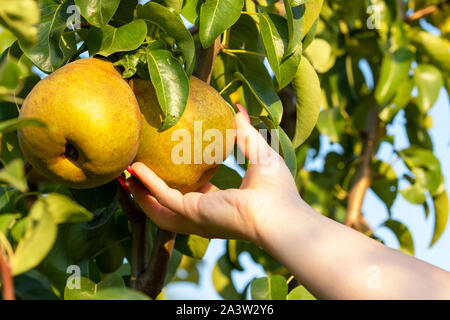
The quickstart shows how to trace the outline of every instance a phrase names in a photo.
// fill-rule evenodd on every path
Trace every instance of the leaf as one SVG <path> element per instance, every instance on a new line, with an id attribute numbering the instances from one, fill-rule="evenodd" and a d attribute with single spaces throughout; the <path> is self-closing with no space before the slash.
<path id="1" fill-rule="evenodd" d="M 297 116 L 296 123 L 296 129 L 293 141 L 294 148 L 299 147 L 311 134 L 319 118 L 321 98 L 322 97 L 321 93 L 320 82 L 317 74 L 307 58 L 303 57 L 301 61 L 292 83 L 296 98 L 296 112 Z"/>
<path id="2" fill-rule="evenodd" d="M 450 46 L 448 42 L 442 38 L 425 31 L 418 29 L 412 29 L 408 34 L 413 44 L 417 46 L 420 51 L 426 53 L 436 67 L 445 72 L 450 72 Z"/>
<path id="3" fill-rule="evenodd" d="M 421 204 L 425 203 L 426 198 L 426 194 L 425 193 L 426 189 L 417 184 L 414 184 L 402 190 L 400 190 L 400 193 L 405 199 L 414 204 Z"/>
<path id="4" fill-rule="evenodd" d="M 251 285 L 251 300 L 286 300 L 287 295 L 288 291 L 288 287 L 286 281 L 284 277 L 280 275 L 274 275 L 274 276 L 258 278 L 254 280 Z"/>
<path id="5" fill-rule="evenodd" d="M 93 219 L 93 215 L 88 211 L 74 202 L 69 198 L 63 195 L 55 193 L 53 193 L 40 197 L 34 204 L 31 210 L 38 210 L 45 211 L 51 214 L 53 218 L 53 220 L 56 224 L 69 223 L 75 223 L 91 221 Z"/>
<path id="6" fill-rule="evenodd" d="M 435 67 L 431 65 L 427 64 L 419 64 L 414 71 L 414 81 L 417 88 L 418 89 L 417 104 L 421 113 L 425 114 L 435 103 L 437 100 L 439 95 L 440 89 L 444 84 L 442 75 L 440 71 Z"/>
<path id="7" fill-rule="evenodd" d="M 304 4 L 305 1 L 297 1 L 297 2 L 290 0 L 283 0 L 286 12 L 286 16 L 288 24 L 289 42 L 288 48 L 285 55 L 288 56 L 294 52 L 299 44 L 300 44 L 303 37 L 303 34 L 305 10 L 306 8 Z"/>
<path id="8" fill-rule="evenodd" d="M 29 118 L 26 118 L 22 119 L 13 119 L 1 122 L 0 125 L 0 132 L 2 133 L 6 133 L 15 131 L 20 128 L 28 126 L 33 126 L 46 127 L 45 123 L 41 122 L 40 120 Z"/>
<path id="9" fill-rule="evenodd" d="M 403 252 L 411 255 L 414 256 L 414 244 L 412 236 L 410 232 L 406 226 L 400 222 L 395 220 L 387 220 L 381 225 L 388 227 L 396 236 L 398 240 L 400 245 L 400 249 L 399 250 Z"/>
<path id="10" fill-rule="evenodd" d="M 150 300 L 150 298 L 144 294 L 138 291 L 130 289 L 123 287 L 115 287 L 111 288 L 100 290 L 94 295 L 86 297 L 86 300 Z"/>
<path id="11" fill-rule="evenodd" d="M 138 0 L 120 0 L 119 6 L 118 7 L 114 15 L 110 21 L 109 24 L 115 27 L 119 27 L 126 24 L 130 22 L 134 19 L 134 12 L 138 3 Z"/>
<path id="12" fill-rule="evenodd" d="M 0 95 L 6 95 L 10 93 L 13 94 L 20 90 L 22 85 L 22 79 L 28 75 L 28 70 L 20 65 L 18 60 L 9 56 L 1 62 L 0 67 Z"/>
<path id="13" fill-rule="evenodd" d="M 371 184 L 372 189 L 377 195 L 385 204 L 388 210 L 392 207 L 397 195 L 398 181 L 396 173 L 389 163 L 381 161 L 377 161 L 373 166 L 373 171 L 374 177 Z"/>
<path id="14" fill-rule="evenodd" d="M 184 0 L 164 0 L 164 2 L 168 8 L 170 8 L 174 10 L 175 12 L 180 13 L 183 5 Z"/>
<path id="15" fill-rule="evenodd" d="M 189 80 L 181 65 L 172 55 L 169 51 L 160 49 L 153 50 L 148 48 L 147 53 L 147 58 L 148 68 L 153 86 L 155 88 L 159 103 L 164 116 L 161 126 L 161 130 L 167 129 L 176 124 L 181 117 L 185 109 L 189 94 Z"/>
<path id="16" fill-rule="evenodd" d="M 319 17 L 323 4 L 324 0 L 307 0 L 309 1 L 304 1 L 306 6 L 306 9 L 304 21 L 304 34 L 307 34 L 314 24 L 315 22 Z"/>
<path id="17" fill-rule="evenodd" d="M 232 281 L 231 276 L 232 266 L 225 254 L 224 255 L 219 259 L 214 267 L 212 274 L 212 279 L 214 287 L 223 299 L 227 299 L 236 300 L 240 298 L 240 296 L 235 287 Z"/>
<path id="18" fill-rule="evenodd" d="M 319 38 L 314 39 L 306 50 L 304 50 L 304 54 L 308 57 L 308 59 L 312 64 L 317 72 L 321 73 L 325 73 L 329 71 L 335 64 L 336 58 L 333 52 L 331 45 L 326 40 Z"/>
<path id="19" fill-rule="evenodd" d="M 40 21 L 36 25 L 38 32 L 37 44 L 29 48 L 28 43 L 19 39 L 19 45 L 27 57 L 40 69 L 45 72 L 52 72 L 64 64 L 71 55 L 76 52 L 77 48 L 72 44 L 67 46 L 68 42 L 64 42 L 63 33 L 66 26 L 67 19 L 69 16 L 67 9 L 70 4 L 71 6 L 71 1 L 56 2 L 52 0 L 41 0 L 38 2 L 40 11 Z"/>
<path id="20" fill-rule="evenodd" d="M 287 300 L 317 300 L 306 288 L 300 285 L 293 289 L 287 296 Z"/>
<path id="21" fill-rule="evenodd" d="M 107 57 L 116 52 L 131 51 L 136 49 L 144 42 L 147 32 L 146 24 L 143 20 L 139 19 L 117 28 L 107 25 L 103 28 L 99 29 L 100 28 L 91 27 L 88 36 L 88 43 L 89 53 L 91 56 L 95 54 L 101 55 Z"/>
<path id="22" fill-rule="evenodd" d="M 68 281 L 64 291 L 64 300 L 85 300 L 92 296 L 96 294 L 96 284 L 88 278 L 83 277 L 79 277 L 79 288 L 75 287 L 76 280 L 72 283 L 68 278 Z"/>
<path id="23" fill-rule="evenodd" d="M 434 230 L 432 240 L 429 247 L 433 246 L 439 239 L 444 232 L 446 228 L 448 220 L 449 210 L 449 201 L 448 196 L 445 190 L 438 195 L 433 197 L 433 202 L 435 210 L 435 217 Z"/>
<path id="24" fill-rule="evenodd" d="M 203 47 L 206 48 L 211 46 L 219 35 L 234 24 L 239 18 L 244 4 L 244 0 L 206 0 L 202 5 L 200 11 L 200 16 L 199 35 L 200 41 Z"/>
<path id="25" fill-rule="evenodd" d="M 392 103 L 387 106 L 381 111 L 379 115 L 381 120 L 387 123 L 390 123 L 400 110 L 405 108 L 408 104 L 411 99 L 411 93 L 414 87 L 414 82 L 412 78 L 409 78 L 401 83 L 393 100 Z"/>
<path id="26" fill-rule="evenodd" d="M 434 155 L 432 151 L 414 146 L 399 151 L 399 154 L 407 166 L 413 173 L 415 177 L 417 185 L 422 189 L 429 190 L 432 195 L 437 191 L 443 183 L 443 178 L 441 172 L 441 168 L 439 160 Z"/>
<path id="27" fill-rule="evenodd" d="M 9 0 L 0 2 L 0 25 L 9 30 L 27 47 L 37 42 L 37 29 L 34 25 L 39 22 L 39 8 L 34 0 Z"/>
<path id="28" fill-rule="evenodd" d="M 186 73 L 190 76 L 192 73 L 195 63 L 195 46 L 194 41 L 189 31 L 188 31 L 180 17 L 168 9 L 156 3 L 150 2 L 143 6 L 139 5 L 137 8 L 137 17 L 156 25 L 174 39 L 178 47 L 184 56 Z"/>
<path id="29" fill-rule="evenodd" d="M 113 16 L 119 6 L 120 0 L 75 0 L 75 4 L 77 5 L 80 10 L 81 15 L 93 26 L 101 28 L 105 26 L 110 20 Z"/>
<path id="30" fill-rule="evenodd" d="M 202 259 L 208 247 L 210 240 L 197 235 L 193 235 L 178 234 L 176 237 L 175 248 L 182 253 L 192 258 L 198 259 Z"/>
<path id="31" fill-rule="evenodd" d="M 95 188 L 83 189 L 70 189 L 70 192 L 74 200 L 84 207 L 92 212 L 98 209 L 106 207 L 113 202 L 114 198 L 116 195 L 117 186 L 117 182 L 113 181 L 112 182 L 105 184 Z"/>
<path id="32" fill-rule="evenodd" d="M 20 191 L 24 192 L 28 190 L 28 186 L 25 178 L 24 165 L 23 161 L 20 159 L 15 159 L 6 164 L 5 167 L 0 170 L 0 181 L 4 183 L 8 184 Z"/>
<path id="33" fill-rule="evenodd" d="M 289 56 L 285 57 L 285 53 L 288 47 L 288 28 L 286 19 L 280 16 L 274 14 L 260 13 L 260 30 L 267 58 L 276 78 L 278 82 L 278 89 L 281 89 L 291 82 L 294 77 L 301 59 L 301 55 L 302 51 L 300 46 Z"/>
<path id="34" fill-rule="evenodd" d="M 332 108 L 324 110 L 319 114 L 319 118 L 317 124 L 318 130 L 322 133 L 326 135 L 330 138 L 331 142 L 335 143 L 339 141 L 340 137 L 343 133 L 345 123 L 340 111 L 339 107 L 334 107 L 336 108 Z"/>
<path id="35" fill-rule="evenodd" d="M 231 188 L 238 189 L 239 189 L 240 186 L 242 182 L 242 177 L 234 170 L 222 164 L 223 165 L 220 165 L 212 179 L 209 181 L 213 184 L 218 188 L 222 190 L 231 189 Z"/>
<path id="36" fill-rule="evenodd" d="M 51 249 L 56 239 L 57 231 L 56 225 L 50 212 L 41 207 L 42 208 L 31 209 L 29 214 L 27 217 L 27 224 L 25 234 L 16 247 L 12 265 L 12 271 L 15 276 L 35 267 L 45 258 Z"/>
<path id="37" fill-rule="evenodd" d="M 281 121 L 282 116 L 283 112 L 283 106 L 280 99 L 277 94 L 275 90 L 272 86 L 267 84 L 262 80 L 256 77 L 249 75 L 245 76 L 238 72 L 235 72 L 234 76 L 248 86 L 251 91 L 256 99 L 261 105 L 269 114 L 271 120 L 278 125 Z"/>
<path id="38" fill-rule="evenodd" d="M 407 79 L 413 57 L 412 52 L 407 48 L 400 48 L 394 52 L 386 54 L 383 60 L 381 68 L 379 81 L 375 90 L 375 97 L 379 106 L 384 107 L 394 96 L 397 91 L 399 86 Z"/>

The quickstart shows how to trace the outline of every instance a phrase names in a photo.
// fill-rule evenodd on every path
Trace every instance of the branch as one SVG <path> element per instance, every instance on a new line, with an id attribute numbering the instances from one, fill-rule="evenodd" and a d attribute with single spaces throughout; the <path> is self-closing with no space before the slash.
<path id="1" fill-rule="evenodd" d="M 138 282 L 139 278 L 145 271 L 147 265 L 148 255 L 148 220 L 146 216 L 131 198 L 129 194 L 124 189 L 119 186 L 118 189 L 118 199 L 124 212 L 126 213 L 130 222 L 132 235 L 131 262 L 131 273 L 130 286 L 134 289 L 139 290 Z"/>
<path id="2" fill-rule="evenodd" d="M 363 133 L 363 149 L 359 161 L 359 165 L 357 170 L 355 182 L 349 194 L 347 204 L 347 215 L 345 221 L 345 225 L 352 227 L 360 231 L 366 232 L 369 228 L 369 227 L 361 215 L 361 210 L 366 192 L 370 186 L 372 181 L 372 172 L 371 174 L 372 159 L 375 154 L 377 133 L 378 129 L 378 123 L 377 108 L 375 100 L 370 107 L 367 117 L 365 129 Z"/>
<path id="3" fill-rule="evenodd" d="M 161 291 L 164 285 L 166 276 L 168 269 L 170 260 L 174 245 L 176 234 L 172 232 L 163 230 L 158 228 L 157 234 L 155 240 L 152 251 L 149 264 L 144 273 L 139 279 L 139 283 L 138 286 L 141 291 L 148 295 L 153 299 L 155 299 Z"/>
<path id="4" fill-rule="evenodd" d="M 194 75 L 198 78 L 204 81 L 204 82 L 209 83 L 211 78 L 212 73 L 216 57 L 219 52 L 221 48 L 220 37 L 218 37 L 215 41 L 213 45 L 205 49 L 201 48 L 194 71 Z"/>
<path id="5" fill-rule="evenodd" d="M 14 285 L 13 278 L 11 272 L 10 266 L 9 265 L 5 259 L 1 245 L 0 246 L 0 270 L 2 285 L 2 295 L 4 300 L 15 300 Z"/>
<path id="6" fill-rule="evenodd" d="M 445 4 L 449 4 L 450 2 L 449 0 L 436 4 L 434 4 L 419 10 L 415 12 L 405 19 L 406 22 L 413 22 L 421 19 L 426 16 L 435 12 L 442 8 Z"/>

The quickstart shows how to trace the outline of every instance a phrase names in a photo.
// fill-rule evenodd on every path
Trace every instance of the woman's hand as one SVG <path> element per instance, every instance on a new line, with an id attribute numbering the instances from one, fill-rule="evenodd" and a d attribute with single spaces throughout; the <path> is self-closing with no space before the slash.
<path id="1" fill-rule="evenodd" d="M 179 233 L 194 234 L 210 238 L 230 238 L 246 240 L 260 243 L 263 231 L 276 227 L 277 222 L 285 212 L 297 211 L 308 207 L 300 198 L 293 178 L 284 161 L 267 143 L 257 130 L 250 125 L 244 108 L 243 112 L 239 112 L 235 117 L 237 129 L 237 144 L 240 149 L 250 161 L 250 166 L 245 175 L 240 189 L 219 190 L 209 183 L 195 192 L 184 194 L 170 187 L 152 171 L 142 163 L 136 163 L 132 165 L 132 171 L 142 183 L 142 185 L 133 179 L 127 179 L 126 185 L 142 209 L 150 218 L 153 222 L 163 229 Z"/>

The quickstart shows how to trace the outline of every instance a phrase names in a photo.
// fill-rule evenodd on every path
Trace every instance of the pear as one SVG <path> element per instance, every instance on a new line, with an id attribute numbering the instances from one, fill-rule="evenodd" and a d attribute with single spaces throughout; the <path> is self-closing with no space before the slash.
<path id="1" fill-rule="evenodd" d="M 233 149 L 235 138 L 235 127 L 234 116 L 228 103 L 209 85 L 195 77 L 191 77 L 189 97 L 183 114 L 177 123 L 170 128 L 162 131 L 160 129 L 163 116 L 152 81 L 135 78 L 130 82 L 139 104 L 142 115 L 142 133 L 139 148 L 135 160 L 144 163 L 171 187 L 177 189 L 183 193 L 194 191 L 209 181 L 222 161 L 230 154 Z"/>
<path id="2" fill-rule="evenodd" d="M 107 183 L 120 175 L 133 160 L 137 152 L 141 129 L 141 117 L 138 104 L 132 90 L 128 84 L 115 69 L 112 63 L 94 58 L 85 58 L 67 64 L 40 81 L 32 90 L 26 98 L 20 111 L 19 119 L 32 118 L 42 121 L 48 127 L 25 127 L 18 130 L 19 143 L 26 159 L 38 172 L 51 180 L 73 188 L 92 188 Z"/>

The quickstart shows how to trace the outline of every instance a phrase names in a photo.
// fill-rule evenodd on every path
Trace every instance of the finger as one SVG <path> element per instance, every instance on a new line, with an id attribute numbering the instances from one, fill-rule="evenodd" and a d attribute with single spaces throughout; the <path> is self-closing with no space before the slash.
<path id="1" fill-rule="evenodd" d="M 126 184 L 129 190 L 140 207 L 149 218 L 157 225 L 161 228 L 172 231 L 178 232 L 181 226 L 185 224 L 184 218 L 167 208 L 163 206 L 138 182 L 131 178 L 126 181 Z"/>
<path id="2" fill-rule="evenodd" d="M 147 188 L 151 195 L 155 197 L 160 204 L 178 213 L 184 214 L 183 200 L 183 196 L 181 192 L 175 189 L 170 188 L 167 184 L 145 165 L 143 163 L 137 162 L 131 166 L 134 171 L 142 184 Z"/>
<path id="3" fill-rule="evenodd" d="M 238 112 L 235 117 L 235 121 L 237 128 L 237 144 L 239 148 L 249 160 L 251 164 L 256 164 L 265 162 L 266 159 L 273 157 L 276 152 L 272 149 L 264 138 L 247 120 L 246 116 L 242 112 Z"/>

